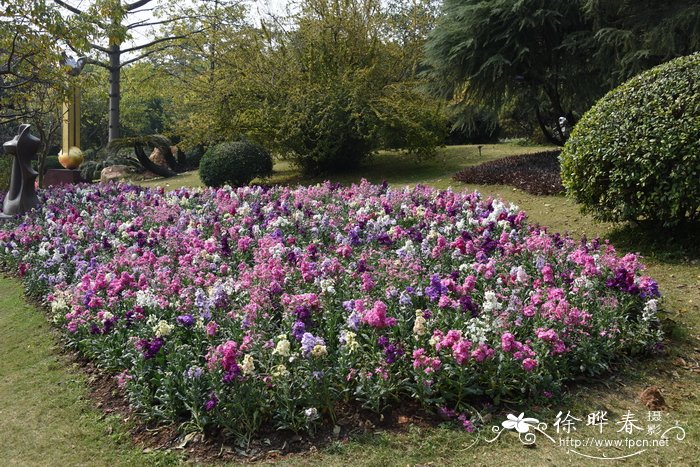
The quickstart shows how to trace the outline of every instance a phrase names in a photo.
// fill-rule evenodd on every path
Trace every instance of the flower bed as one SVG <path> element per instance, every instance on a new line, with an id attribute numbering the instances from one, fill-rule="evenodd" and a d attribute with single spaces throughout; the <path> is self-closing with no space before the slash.
<path id="1" fill-rule="evenodd" d="M 552 150 L 537 153 L 518 155 L 502 158 L 466 168 L 454 175 L 454 180 L 464 183 L 489 184 L 501 184 L 513 186 L 533 195 L 552 195 L 564 192 L 560 174 L 561 170 L 559 160 L 560 150 Z"/>
<path id="2" fill-rule="evenodd" d="M 337 406 L 358 404 L 377 412 L 410 399 L 459 419 L 468 430 L 472 428 L 467 409 L 473 398 L 521 401 L 558 394 L 564 381 L 608 371 L 610 363 L 652 348 L 662 340 L 656 315 L 658 289 L 633 254 L 619 258 L 607 243 L 576 241 L 525 224 L 525 215 L 514 206 L 470 194 L 424 188 L 394 190 L 364 182 L 346 189 L 326 183 L 315 187 L 161 191 L 122 185 L 89 185 L 46 190 L 42 209 L 19 224 L 0 226 L 0 265 L 21 275 L 30 293 L 46 300 L 69 345 L 116 375 L 134 407 L 156 420 L 185 422 L 185 429 L 223 428 L 235 436 L 249 436 L 263 425 L 301 431 L 332 417 Z"/>

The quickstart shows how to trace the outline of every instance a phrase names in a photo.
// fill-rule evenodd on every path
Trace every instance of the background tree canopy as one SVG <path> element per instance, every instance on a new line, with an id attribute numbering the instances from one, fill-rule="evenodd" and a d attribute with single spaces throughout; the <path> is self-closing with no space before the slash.
<path id="1" fill-rule="evenodd" d="M 237 140 L 245 136 L 313 173 L 353 167 L 378 148 L 401 150 L 413 156 L 426 157 L 441 143 L 484 141 L 495 137 L 500 126 L 507 136 L 539 137 L 563 145 L 574 123 L 606 92 L 640 71 L 675 57 L 700 50 L 700 0 L 653 1 L 598 0 L 300 0 L 286 17 L 251 13 L 237 0 L 204 0 L 175 4 L 146 0 L 129 3 L 101 0 L 68 3 L 62 0 L 7 0 L 6 16 L 0 22 L 0 119 L 28 119 L 44 129 L 49 148 L 56 139 L 57 106 L 72 84 L 57 63 L 66 44 L 81 52 L 93 46 L 88 65 L 79 78 L 83 92 L 83 149 L 106 147 L 109 130 L 128 136 L 163 133 L 184 148 L 204 149 L 220 142 Z M 128 38 L 148 30 L 145 47 L 129 45 Z M 153 18 L 134 17 L 133 11 L 155 5 Z M 5 125 L 1 131 L 11 135 L 15 129 Z M 565 127 L 558 125 L 562 115 L 568 121 Z M 113 64 L 103 61 L 111 56 L 119 60 Z"/>
<path id="2" fill-rule="evenodd" d="M 676 56 L 687 54 L 698 49 L 700 39 L 699 2 L 691 0 L 653 1 L 597 0 L 445 0 L 442 15 L 426 46 L 426 64 L 431 68 L 428 74 L 433 94 L 470 107 L 482 106 L 498 111 L 513 105 L 527 107 L 548 141 L 562 145 L 569 133 L 559 125 L 559 117 L 566 117 L 570 125 L 574 125 L 582 113 L 607 91 L 631 75 Z"/>

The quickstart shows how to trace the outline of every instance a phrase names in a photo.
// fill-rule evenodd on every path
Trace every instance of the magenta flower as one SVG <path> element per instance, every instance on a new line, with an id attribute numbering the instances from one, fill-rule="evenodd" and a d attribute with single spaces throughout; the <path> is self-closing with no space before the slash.
<path id="1" fill-rule="evenodd" d="M 385 303 L 381 301 L 375 301 L 372 309 L 365 314 L 362 321 L 376 328 L 381 328 L 390 327 L 396 325 L 397 321 L 395 318 L 389 317 L 386 316 L 387 308 Z"/>
<path id="2" fill-rule="evenodd" d="M 524 370 L 529 372 L 534 370 L 537 366 L 538 365 L 537 361 L 531 358 L 527 358 L 523 360 L 522 365 L 522 366 Z"/>

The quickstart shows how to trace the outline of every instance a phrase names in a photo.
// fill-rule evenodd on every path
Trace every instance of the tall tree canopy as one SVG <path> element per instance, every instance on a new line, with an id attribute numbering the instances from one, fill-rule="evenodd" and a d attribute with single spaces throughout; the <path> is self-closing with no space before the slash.
<path id="1" fill-rule="evenodd" d="M 61 0 L 53 0 L 63 14 L 61 25 L 64 31 L 75 29 L 81 32 L 62 39 L 77 53 L 86 53 L 88 63 L 105 68 L 109 74 L 109 125 L 108 140 L 112 140 L 121 136 L 120 116 L 121 84 L 121 72 L 127 66 L 170 48 L 186 36 L 182 34 L 172 34 L 169 29 L 180 22 L 192 20 L 191 10 L 183 10 L 174 3 L 168 6 L 160 5 L 158 0 L 135 0 L 131 2 L 124 2 L 116 0 L 95 0 L 83 6 L 83 1 Z M 145 40 L 135 41 L 137 35 L 152 36 Z M 39 22 L 43 27 L 51 28 L 50 24 Z M 162 14 L 166 9 L 173 14 Z"/>
<path id="2" fill-rule="evenodd" d="M 431 87 L 436 94 L 470 106 L 485 106 L 498 111 L 505 105 L 525 106 L 533 114 L 546 138 L 552 143 L 564 144 L 567 130 L 560 125 L 559 118 L 565 116 L 570 126 L 602 95 L 630 75 L 675 56 L 698 50 L 700 31 L 697 0 L 643 1 L 606 0 L 445 0 L 442 15 L 426 46 L 427 64 L 430 68 Z"/>
<path id="3" fill-rule="evenodd" d="M 416 15 L 418 11 L 399 7 L 391 11 L 393 22 L 387 21 L 388 13 L 379 0 L 305 0 L 299 3 L 299 10 L 284 22 L 266 17 L 258 28 L 243 21 L 235 11 L 220 11 L 221 21 L 216 30 L 187 41 L 188 46 L 170 52 L 170 64 L 184 63 L 183 52 L 191 48 L 199 53 L 184 52 L 188 56 L 196 56 L 185 69 L 164 63 L 162 68 L 171 70 L 184 85 L 176 88 L 188 117 L 176 123 L 190 145 L 211 143 L 221 139 L 233 139 L 245 135 L 286 156 L 310 173 L 353 167 L 378 147 L 402 149 L 418 155 L 428 155 L 439 142 L 445 125 L 441 110 L 441 103 L 420 92 L 415 68 L 422 58 L 421 31 L 428 31 L 425 22 L 433 20 Z M 412 22 L 416 26 L 411 36 L 405 35 L 396 25 Z"/>

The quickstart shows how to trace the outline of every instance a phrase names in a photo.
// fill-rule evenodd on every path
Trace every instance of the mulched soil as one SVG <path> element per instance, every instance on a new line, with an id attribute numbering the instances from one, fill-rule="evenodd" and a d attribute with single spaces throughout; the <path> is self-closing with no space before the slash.
<path id="1" fill-rule="evenodd" d="M 558 158 L 561 151 L 554 150 L 530 154 L 512 156 L 488 162 L 468 168 L 458 173 L 453 177 L 457 181 L 472 184 L 496 184 L 513 186 L 534 195 L 552 195 L 564 192 L 560 175 L 560 166 Z"/>

